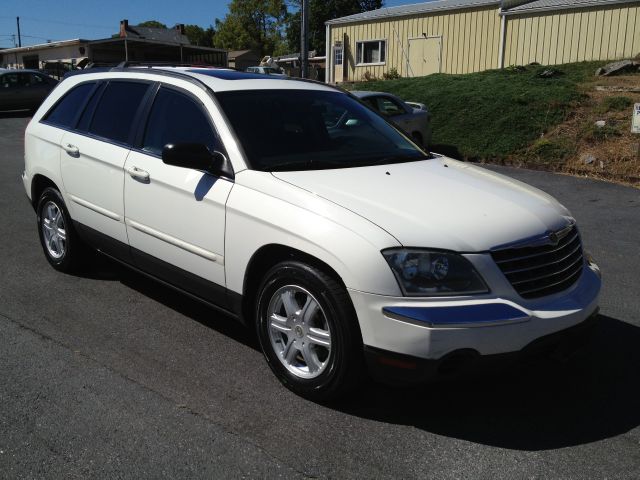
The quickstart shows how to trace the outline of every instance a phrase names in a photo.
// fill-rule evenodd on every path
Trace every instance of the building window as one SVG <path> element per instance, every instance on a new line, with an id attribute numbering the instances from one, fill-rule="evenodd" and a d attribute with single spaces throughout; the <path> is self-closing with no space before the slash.
<path id="1" fill-rule="evenodd" d="M 334 65 L 337 66 L 342 66 L 343 64 L 343 46 L 334 46 Z"/>
<path id="2" fill-rule="evenodd" d="M 370 41 L 356 42 L 357 58 L 357 64 L 360 65 L 384 63 L 386 54 L 386 40 L 376 40 L 374 41 Z"/>

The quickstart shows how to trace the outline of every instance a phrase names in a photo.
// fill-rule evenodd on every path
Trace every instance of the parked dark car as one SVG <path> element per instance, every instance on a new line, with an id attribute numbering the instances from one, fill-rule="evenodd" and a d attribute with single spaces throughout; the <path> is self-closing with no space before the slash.
<path id="1" fill-rule="evenodd" d="M 421 146 L 428 148 L 431 141 L 431 133 L 430 114 L 425 105 L 413 102 L 406 102 L 396 96 L 389 93 L 381 92 L 359 91 L 352 91 L 353 94 L 370 107 L 381 114 L 411 137 Z"/>
<path id="2" fill-rule="evenodd" d="M 25 110 L 36 110 L 53 88 L 57 85 L 58 81 L 51 77 L 38 71 L 30 70 L 2 70 L 0 73 L 0 111 Z"/>

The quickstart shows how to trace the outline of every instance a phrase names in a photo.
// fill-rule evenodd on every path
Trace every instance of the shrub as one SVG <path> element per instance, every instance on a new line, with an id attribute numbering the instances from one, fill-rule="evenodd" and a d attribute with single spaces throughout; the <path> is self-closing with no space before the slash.
<path id="1" fill-rule="evenodd" d="M 383 73 L 383 78 L 386 80 L 392 80 L 402 78 L 395 67 L 391 69 L 387 72 Z"/>
<path id="2" fill-rule="evenodd" d="M 379 79 L 370 73 L 372 72 L 366 70 L 362 76 L 362 78 L 363 80 L 369 82 L 377 81 Z"/>
<path id="3" fill-rule="evenodd" d="M 569 156 L 573 152 L 570 146 L 564 141 L 555 139 L 551 140 L 545 138 L 541 138 L 534 142 L 530 150 L 530 156 L 531 156 L 540 161 L 551 163 L 559 162 Z"/>
<path id="4" fill-rule="evenodd" d="M 609 121 L 602 127 L 596 126 L 594 122 L 589 122 L 583 127 L 582 136 L 584 140 L 593 143 L 598 143 L 612 138 L 621 136 L 622 133 L 617 125 Z"/>

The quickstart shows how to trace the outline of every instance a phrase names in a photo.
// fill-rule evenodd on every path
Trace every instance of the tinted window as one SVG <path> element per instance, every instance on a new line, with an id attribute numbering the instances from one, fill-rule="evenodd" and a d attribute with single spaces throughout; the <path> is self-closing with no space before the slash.
<path id="1" fill-rule="evenodd" d="M 88 130 L 91 121 L 96 108 L 98 102 L 101 98 L 102 92 L 107 84 L 103 83 L 96 89 L 91 97 L 87 103 L 85 108 L 76 127 L 77 130 L 85 131 Z"/>
<path id="2" fill-rule="evenodd" d="M 95 83 L 84 83 L 74 88 L 63 97 L 50 111 L 45 118 L 46 121 L 58 125 L 68 127 L 72 127 L 75 119 L 80 110 L 83 106 L 87 97 L 91 92 Z"/>
<path id="3" fill-rule="evenodd" d="M 198 103 L 188 96 L 169 89 L 164 88 L 159 90 L 152 107 L 146 129 L 143 142 L 143 150 L 160 155 L 165 144 L 172 143 L 198 143 L 207 145 L 212 152 L 217 148 L 216 136 L 204 112 Z"/>
<path id="4" fill-rule="evenodd" d="M 94 115 L 89 131 L 94 134 L 114 141 L 123 143 L 127 142 L 137 110 L 149 86 L 145 83 L 135 82 L 115 81 L 108 84 L 104 93 L 101 98 Z"/>
<path id="5" fill-rule="evenodd" d="M 23 73 L 20 80 L 22 84 L 26 86 L 33 85 L 41 85 L 45 82 L 44 78 L 36 74 L 30 73 Z"/>
<path id="6" fill-rule="evenodd" d="M 10 88 L 17 87 L 19 84 L 19 77 L 17 73 L 8 73 L 10 74 L 5 74 L 0 77 L 0 84 L 1 88 Z"/>
<path id="7" fill-rule="evenodd" d="M 243 147 L 252 168 L 265 171 L 288 170 L 307 170 L 327 168 L 343 168 L 421 160 L 426 158 L 425 153 L 417 149 L 389 124 L 359 102 L 340 92 L 308 90 L 253 90 L 220 92 L 216 95 Z"/>
<path id="8" fill-rule="evenodd" d="M 404 109 L 396 102 L 394 100 L 387 97 L 377 97 L 377 102 L 378 104 L 377 109 L 385 115 L 389 116 L 393 116 L 402 114 L 406 113 Z"/>
<path id="9" fill-rule="evenodd" d="M 367 97 L 362 99 L 362 101 L 368 105 L 370 107 L 377 111 L 379 111 L 377 102 L 375 98 L 373 97 Z"/>

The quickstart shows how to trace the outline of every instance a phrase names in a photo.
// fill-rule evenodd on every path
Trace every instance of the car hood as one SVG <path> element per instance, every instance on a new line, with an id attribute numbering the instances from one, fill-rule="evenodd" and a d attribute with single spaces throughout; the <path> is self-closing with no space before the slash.
<path id="1" fill-rule="evenodd" d="M 272 172 L 275 177 L 341 206 L 379 226 L 393 236 L 404 246 L 437 248 L 468 252 L 479 252 L 566 226 L 570 220 L 570 213 L 552 197 L 537 189 L 502 175 L 465 163 L 442 157 L 429 160 L 398 164 L 342 169 L 288 172 Z"/>

